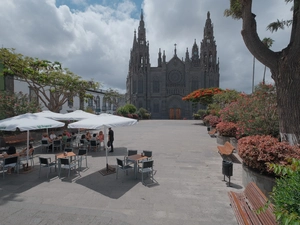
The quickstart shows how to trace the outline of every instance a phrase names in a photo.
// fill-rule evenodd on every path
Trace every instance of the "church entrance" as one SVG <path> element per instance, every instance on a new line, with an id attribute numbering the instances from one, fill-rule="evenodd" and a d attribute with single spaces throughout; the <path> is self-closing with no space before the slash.
<path id="1" fill-rule="evenodd" d="M 181 119 L 181 109 L 179 108 L 170 108 L 169 111 L 169 119 Z"/>

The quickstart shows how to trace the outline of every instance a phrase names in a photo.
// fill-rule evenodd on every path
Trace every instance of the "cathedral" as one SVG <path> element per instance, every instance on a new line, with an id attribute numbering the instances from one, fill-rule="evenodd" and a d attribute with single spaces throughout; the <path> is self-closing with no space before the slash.
<path id="1" fill-rule="evenodd" d="M 165 52 L 159 49 L 157 67 L 151 67 L 149 56 L 149 43 L 146 39 L 146 30 L 142 11 L 141 13 L 138 32 L 134 31 L 133 45 L 130 52 L 129 69 L 126 84 L 126 102 L 134 105 L 138 108 L 143 108 L 149 111 L 152 119 L 175 119 L 192 118 L 193 113 L 197 111 L 200 106 L 193 107 L 191 102 L 182 101 L 182 98 L 195 90 L 202 88 L 219 87 L 219 60 L 217 56 L 216 44 L 213 33 L 213 25 L 208 11 L 204 31 L 203 38 L 200 44 L 200 51 L 195 39 L 192 49 L 191 56 L 187 48 L 185 58 L 180 59 L 177 55 L 175 46 L 173 57 L 167 62 Z"/>

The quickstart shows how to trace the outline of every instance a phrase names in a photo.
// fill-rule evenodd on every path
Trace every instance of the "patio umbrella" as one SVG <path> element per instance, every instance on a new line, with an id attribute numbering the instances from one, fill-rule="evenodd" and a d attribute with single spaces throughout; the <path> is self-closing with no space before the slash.
<path id="1" fill-rule="evenodd" d="M 21 131 L 27 131 L 27 164 L 28 162 L 29 142 L 29 131 L 32 130 L 44 129 L 62 127 L 66 124 L 50 119 L 35 115 L 31 113 L 27 113 L 25 114 L 24 114 L 9 118 L 1 120 L 0 121 L 0 130 L 7 131 L 15 131 L 18 129 Z"/>
<path id="2" fill-rule="evenodd" d="M 32 114 L 46 118 L 52 119 L 55 120 L 64 120 L 65 116 L 64 118 L 64 114 L 58 113 L 53 112 L 48 110 L 45 110 L 41 112 L 34 113 Z"/>
<path id="3" fill-rule="evenodd" d="M 100 129 L 104 126 L 104 133 L 106 134 L 106 129 L 106 128 L 111 127 L 126 126 L 130 126 L 138 123 L 137 119 L 132 119 L 120 116 L 109 114 L 104 113 L 97 116 L 87 119 L 82 120 L 77 122 L 71 123 L 68 126 L 68 128 L 75 128 L 96 129 Z M 108 166 L 107 147 L 106 150 L 106 168 L 108 171 Z M 106 135 L 105 134 L 105 139 L 104 144 L 107 142 L 107 135 Z"/>
<path id="4" fill-rule="evenodd" d="M 75 110 L 77 111 L 69 112 L 71 113 L 61 114 L 62 116 L 61 120 L 81 120 L 96 117 L 94 116 L 98 116 L 97 115 L 90 113 L 80 110 Z"/>

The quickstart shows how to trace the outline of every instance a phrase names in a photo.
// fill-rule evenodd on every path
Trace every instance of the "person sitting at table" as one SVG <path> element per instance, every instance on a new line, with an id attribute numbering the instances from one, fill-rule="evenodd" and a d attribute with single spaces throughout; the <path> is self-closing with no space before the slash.
<path id="1" fill-rule="evenodd" d="M 9 148 L 7 150 L 6 154 L 2 156 L 5 158 L 14 156 L 18 156 L 17 152 L 16 154 L 16 150 L 15 146 L 9 146 Z M 8 167 L 7 169 L 7 173 L 10 174 L 13 172 L 14 168 L 12 167 Z"/>
<path id="2" fill-rule="evenodd" d="M 65 129 L 64 134 L 65 132 L 68 138 L 72 136 L 71 133 L 66 130 Z"/>
<path id="3" fill-rule="evenodd" d="M 19 156 L 27 156 L 27 147 L 26 147 L 19 152 Z M 33 146 L 31 145 L 33 144 L 29 144 L 29 150 L 28 155 L 30 155 L 30 152 L 32 154 L 34 150 Z"/>
<path id="4" fill-rule="evenodd" d="M 52 131 L 49 137 L 52 141 L 56 139 L 57 137 L 55 133 L 53 132 L 55 131 Z"/>
<path id="5" fill-rule="evenodd" d="M 85 136 L 86 140 L 90 141 L 90 140 L 92 137 L 90 132 L 88 131 L 87 131 Z"/>
<path id="6" fill-rule="evenodd" d="M 49 149 L 52 149 L 52 141 L 49 137 L 47 133 L 43 133 L 42 141 L 43 140 L 47 140 L 49 145 Z"/>
<path id="7" fill-rule="evenodd" d="M 103 131 L 99 131 L 99 133 L 97 137 L 99 141 L 100 145 L 101 148 L 101 143 L 104 147 L 104 151 L 105 150 L 104 137 Z"/>

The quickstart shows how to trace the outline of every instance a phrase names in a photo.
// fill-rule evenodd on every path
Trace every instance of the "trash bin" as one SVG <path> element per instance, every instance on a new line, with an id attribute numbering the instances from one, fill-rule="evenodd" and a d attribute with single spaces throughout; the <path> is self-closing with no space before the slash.
<path id="1" fill-rule="evenodd" d="M 229 179 L 229 180 L 228 186 L 230 187 L 230 178 L 233 174 L 233 163 L 230 161 L 223 160 L 222 163 L 222 173 L 224 176 L 223 182 L 224 180 L 225 182 L 225 177 L 226 175 Z"/>
<path id="2" fill-rule="evenodd" d="M 211 130 L 210 127 L 207 127 L 207 131 L 210 131 Z"/>
<path id="3" fill-rule="evenodd" d="M 222 165 L 222 174 L 225 176 L 229 177 L 233 175 L 233 163 L 230 161 L 223 160 Z"/>

